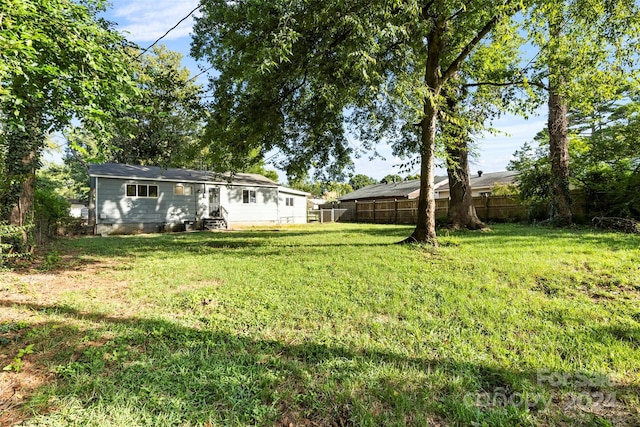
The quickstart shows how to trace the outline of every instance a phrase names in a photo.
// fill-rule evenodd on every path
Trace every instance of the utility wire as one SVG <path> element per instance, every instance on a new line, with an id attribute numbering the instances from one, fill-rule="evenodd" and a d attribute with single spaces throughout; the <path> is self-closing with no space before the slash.
<path id="1" fill-rule="evenodd" d="M 196 79 L 200 76 L 214 68 L 214 66 L 213 65 L 202 71 L 196 75 L 190 78 L 187 82 L 190 82 Z"/>
<path id="2" fill-rule="evenodd" d="M 164 38 L 172 31 L 175 29 L 183 22 L 199 9 L 203 6 L 200 3 L 199 5 L 189 12 L 189 14 L 184 17 L 176 24 L 171 28 L 168 30 L 160 37 L 156 40 L 149 46 L 142 51 L 136 58 L 136 59 L 140 58 L 140 57 Z"/>

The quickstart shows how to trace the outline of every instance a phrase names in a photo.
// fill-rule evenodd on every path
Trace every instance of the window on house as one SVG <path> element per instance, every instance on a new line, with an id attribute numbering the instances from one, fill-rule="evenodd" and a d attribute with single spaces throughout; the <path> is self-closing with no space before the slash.
<path id="1" fill-rule="evenodd" d="M 285 202 L 286 206 L 294 206 L 294 198 L 292 197 L 286 197 Z"/>
<path id="2" fill-rule="evenodd" d="M 179 184 L 175 184 L 174 187 L 174 194 L 177 195 L 183 195 L 188 196 L 193 194 L 193 187 L 190 185 Z"/>
<path id="3" fill-rule="evenodd" d="M 243 203 L 246 204 L 255 204 L 256 202 L 256 194 L 255 190 L 244 189 L 243 192 Z"/>
<path id="4" fill-rule="evenodd" d="M 159 193 L 158 192 L 158 185 L 141 185 L 128 184 L 126 187 L 126 197 L 142 197 L 157 198 Z"/>

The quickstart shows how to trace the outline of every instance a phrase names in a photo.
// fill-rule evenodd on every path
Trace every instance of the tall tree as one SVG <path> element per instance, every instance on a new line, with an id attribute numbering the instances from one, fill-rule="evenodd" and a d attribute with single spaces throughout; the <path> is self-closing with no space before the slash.
<path id="1" fill-rule="evenodd" d="M 192 51 L 195 57 L 208 60 L 220 73 L 211 82 L 214 95 L 208 127 L 208 138 L 235 154 L 224 157 L 232 167 L 235 160 L 256 148 L 264 152 L 277 148 L 285 155 L 284 167 L 289 174 L 302 173 L 310 167 L 339 169 L 348 162 L 353 149 L 347 139 L 347 129 L 368 148 L 376 141 L 387 139 L 419 155 L 421 188 L 416 228 L 407 242 L 436 242 L 435 222 L 434 177 L 435 136 L 439 111 L 443 102 L 441 90 L 484 37 L 498 24 L 516 12 L 523 2 L 513 0 L 433 0 L 422 3 L 412 0 L 401 2 L 352 0 L 319 2 L 250 0 L 245 2 L 202 1 L 201 15 L 196 21 Z M 402 132 L 416 124 L 420 132 Z"/>
<path id="2" fill-rule="evenodd" d="M 378 181 L 366 175 L 362 174 L 357 174 L 349 178 L 349 183 L 354 190 L 360 189 L 369 185 L 378 184 Z"/>
<path id="3" fill-rule="evenodd" d="M 389 174 L 385 176 L 381 179 L 381 183 L 389 184 L 403 181 L 403 180 L 402 176 L 395 174 Z"/>
<path id="4" fill-rule="evenodd" d="M 554 224 L 562 226 L 572 223 L 571 195 L 569 189 L 569 125 L 568 114 L 571 107 L 588 111 L 598 102 L 615 96 L 616 88 L 627 83 L 633 76 L 634 63 L 637 59 L 638 36 L 640 29 L 637 3 L 624 0 L 609 0 L 605 1 L 577 0 L 554 1 L 540 0 L 539 6 L 533 9 L 529 17 L 529 29 L 533 41 L 540 49 L 535 59 L 540 81 L 545 81 L 548 94 L 548 112 L 549 157 L 551 168 L 551 219 Z"/>
<path id="5" fill-rule="evenodd" d="M 135 71 L 134 82 L 138 89 L 137 95 L 129 102 L 135 107 L 126 111 L 113 121 L 113 135 L 111 139 L 107 159 L 119 163 L 179 167 L 190 165 L 195 159 L 200 157 L 199 140 L 202 131 L 203 111 L 201 105 L 201 87 L 193 81 L 188 69 L 181 66 L 182 54 L 171 51 L 162 45 L 154 47 L 152 51 L 141 56 L 137 50 L 130 50 L 132 58 L 131 69 Z"/>
<path id="6" fill-rule="evenodd" d="M 3 169 L 6 175 L 0 201 L 3 217 L 13 224 L 20 225 L 27 223 L 32 212 L 35 178 L 47 134 L 65 127 L 74 119 L 82 120 L 87 126 L 99 131 L 108 118 L 108 112 L 122 110 L 126 106 L 129 73 L 124 52 L 124 39 L 104 22 L 96 17 L 97 12 L 104 6 L 104 2 L 87 0 L 81 4 L 71 0 L 1 0 L 2 20 L 0 24 L 0 109 L 4 114 L 3 121 L 5 133 L 2 142 L 4 146 Z"/>
<path id="7" fill-rule="evenodd" d="M 524 103 L 514 102 L 520 90 L 517 80 L 521 79 L 518 60 L 520 47 L 524 41 L 518 36 L 516 24 L 506 22 L 495 28 L 491 35 L 470 55 L 469 59 L 449 82 L 444 91 L 445 103 L 441 112 L 441 123 L 439 137 L 442 141 L 445 149 L 447 171 L 450 191 L 448 215 L 448 226 L 454 229 L 481 229 L 486 227 L 477 215 L 473 201 L 469 169 L 469 160 L 475 136 L 491 130 L 490 126 L 493 119 L 505 111 L 517 112 Z"/>
<path id="8" fill-rule="evenodd" d="M 478 217 L 475 209 L 470 181 L 469 160 L 469 152 L 472 142 L 470 133 L 471 131 L 462 120 L 460 111 L 462 100 L 460 94 L 454 92 L 457 88 L 451 88 L 447 91 L 445 108 L 447 115 L 442 122 L 442 131 L 446 155 L 447 173 L 450 192 L 447 220 L 449 227 L 453 229 L 459 229 L 466 228 L 472 230 L 482 229 L 486 226 Z"/>

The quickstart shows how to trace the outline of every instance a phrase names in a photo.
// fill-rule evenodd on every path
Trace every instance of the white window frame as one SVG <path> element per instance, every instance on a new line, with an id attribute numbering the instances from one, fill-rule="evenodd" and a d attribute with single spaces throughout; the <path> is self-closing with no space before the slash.
<path id="1" fill-rule="evenodd" d="M 186 196 L 190 196 L 193 195 L 193 186 L 189 184 L 174 184 L 173 194 L 176 195 Z"/>
<path id="2" fill-rule="evenodd" d="M 156 184 L 148 184 L 127 183 L 125 186 L 125 196 L 131 198 L 159 198 L 159 186 Z M 140 195 L 140 190 L 143 186 L 146 190 L 146 195 Z M 131 195 L 129 191 L 132 186 L 136 195 Z M 152 196 L 150 190 L 155 186 L 155 195 Z"/>
<path id="3" fill-rule="evenodd" d="M 243 204 L 257 204 L 257 193 L 255 189 L 246 188 L 242 190 L 242 196 Z"/>
<path id="4" fill-rule="evenodd" d="M 294 197 L 285 197 L 285 205 L 289 207 L 293 207 L 294 205 Z"/>

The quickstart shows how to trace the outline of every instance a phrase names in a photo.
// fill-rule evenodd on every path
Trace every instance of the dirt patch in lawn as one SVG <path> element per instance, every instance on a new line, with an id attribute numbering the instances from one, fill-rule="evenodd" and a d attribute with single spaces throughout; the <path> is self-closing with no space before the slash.
<path id="1" fill-rule="evenodd" d="M 42 262 L 21 265 L 13 271 L 0 271 L 0 425 L 7 426 L 18 424 L 28 418 L 30 411 L 25 410 L 25 404 L 38 389 L 57 380 L 52 367 L 64 360 L 71 360 L 80 348 L 89 344 L 81 341 L 91 327 L 82 318 L 93 314 L 75 311 L 68 303 L 76 299 L 95 299 L 98 304 L 115 308 L 107 316 L 126 317 L 133 315 L 137 309 L 127 304 L 130 287 L 126 281 L 115 280 L 109 272 L 117 265 L 121 268 L 123 263 L 113 262 L 78 262 L 69 256 L 71 262 L 62 260 L 65 267 L 43 272 Z M 43 411 L 54 409 L 51 402 L 40 402 L 47 408 L 38 408 Z"/>

